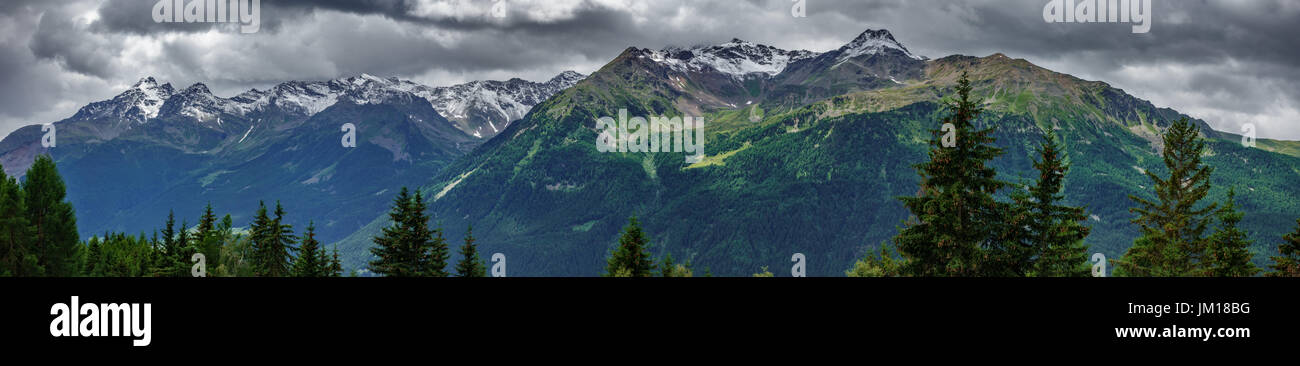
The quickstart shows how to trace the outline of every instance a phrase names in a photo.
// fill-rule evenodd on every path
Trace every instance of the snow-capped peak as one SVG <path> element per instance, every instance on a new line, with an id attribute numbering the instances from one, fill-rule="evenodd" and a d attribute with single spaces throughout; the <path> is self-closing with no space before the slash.
<path id="1" fill-rule="evenodd" d="M 533 82 L 517 78 L 505 81 L 476 81 L 445 87 L 427 88 L 414 93 L 426 98 L 436 110 L 466 133 L 483 138 L 491 137 L 505 128 L 512 122 L 522 118 L 535 105 L 584 79 L 586 76 L 573 71 L 565 71 L 543 83 Z"/>
<path id="2" fill-rule="evenodd" d="M 562 72 L 548 81 L 547 84 L 562 85 L 566 88 L 575 84 L 585 78 L 586 76 L 571 70 L 567 70 Z"/>
<path id="3" fill-rule="evenodd" d="M 196 83 L 185 89 L 182 93 L 187 94 L 212 94 L 208 88 L 205 84 L 201 83 Z"/>
<path id="4" fill-rule="evenodd" d="M 672 47 L 657 51 L 647 51 L 650 58 L 654 61 L 665 65 L 679 72 L 712 70 L 726 74 L 738 79 L 742 79 L 751 74 L 776 75 L 783 71 L 789 64 L 799 60 L 815 57 L 817 53 L 801 50 L 789 51 L 770 46 L 744 41 L 737 38 L 728 42 L 711 46 L 699 46 L 686 49 Z"/>
<path id="5" fill-rule="evenodd" d="M 81 109 L 73 118 L 79 119 L 112 118 L 118 118 L 139 123 L 151 118 L 156 117 L 165 100 L 171 97 L 175 92 L 170 84 L 158 85 L 156 80 L 152 77 L 146 77 L 141 79 L 130 88 L 111 99 L 89 104 Z"/>
<path id="6" fill-rule="evenodd" d="M 433 87 L 392 77 L 383 78 L 368 74 L 323 81 L 292 81 L 281 83 L 267 90 L 252 89 L 230 98 L 216 97 L 204 83 L 196 83 L 179 92 L 175 91 L 170 84 L 160 84 L 152 77 L 143 78 L 113 99 L 92 103 L 82 108 L 73 118 L 83 119 L 115 118 L 140 124 L 155 118 L 183 116 L 202 122 L 210 122 L 220 125 L 223 115 L 242 117 L 255 112 L 271 109 L 308 116 L 314 115 L 342 100 L 359 104 L 374 104 L 407 101 L 417 98 L 427 100 L 436 110 L 467 134 L 489 137 L 522 117 L 535 105 L 584 79 L 584 74 L 566 70 L 545 82 L 534 82 L 516 78 L 505 81 L 476 81 L 445 87 Z"/>
<path id="7" fill-rule="evenodd" d="M 222 113 L 239 115 L 240 111 L 236 102 L 213 95 L 204 83 L 196 83 L 167 99 L 158 113 L 162 116 L 181 115 L 192 117 L 200 121 L 218 121 Z"/>
<path id="8" fill-rule="evenodd" d="M 132 88 L 138 89 L 147 88 L 152 88 L 157 87 L 156 79 L 151 76 L 143 78 L 133 85 Z"/>
<path id="9" fill-rule="evenodd" d="M 897 41 L 887 29 L 874 30 L 868 29 L 858 36 L 852 41 L 839 49 L 840 54 L 837 58 L 837 65 L 847 60 L 858 56 L 879 54 L 893 50 L 900 52 L 907 57 L 919 60 L 924 60 L 925 58 L 913 54 Z"/>

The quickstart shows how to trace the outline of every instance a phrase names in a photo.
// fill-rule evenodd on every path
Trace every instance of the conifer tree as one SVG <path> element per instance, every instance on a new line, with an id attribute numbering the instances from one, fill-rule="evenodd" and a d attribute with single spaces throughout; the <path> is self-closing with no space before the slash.
<path id="1" fill-rule="evenodd" d="M 314 226 L 314 222 L 309 222 L 305 232 L 302 237 L 298 252 L 298 256 L 293 265 L 293 276 L 298 277 L 323 277 L 327 275 L 326 271 L 328 263 L 325 260 L 324 252 L 320 247 L 319 242 L 315 239 Z"/>
<path id="2" fill-rule="evenodd" d="M 21 187 L 15 178 L 6 176 L 0 167 L 0 275 L 22 277 L 41 276 L 44 272 L 32 247 L 32 228 L 28 220 L 24 194 Z"/>
<path id="3" fill-rule="evenodd" d="M 272 221 L 268 215 L 266 207 L 263 201 L 259 201 L 259 207 L 249 228 L 249 237 L 251 245 L 251 257 L 248 258 L 251 263 L 255 276 L 262 276 L 267 272 L 263 269 L 267 267 L 263 259 L 268 257 L 267 251 L 270 245 L 272 226 Z"/>
<path id="4" fill-rule="evenodd" d="M 648 251 L 649 244 L 643 233 L 635 216 L 629 218 L 629 224 L 623 229 L 618 245 L 607 260 L 607 266 L 605 276 L 612 277 L 651 277 L 656 266 Z"/>
<path id="5" fill-rule="evenodd" d="M 99 237 L 93 237 L 85 244 L 88 252 L 87 258 L 83 272 L 86 276 L 93 277 L 100 277 L 104 268 L 100 265 L 102 253 L 102 245 Z M 105 241 L 107 241 L 107 235 L 105 235 Z"/>
<path id="6" fill-rule="evenodd" d="M 1259 269 L 1251 262 L 1252 256 L 1249 250 L 1252 243 L 1247 237 L 1247 233 L 1238 228 L 1238 224 L 1242 219 L 1244 214 L 1236 210 L 1235 195 L 1235 189 L 1230 188 L 1227 198 L 1222 207 L 1217 211 L 1217 222 L 1218 226 L 1208 239 L 1209 243 L 1205 255 L 1202 259 L 1202 267 L 1206 276 L 1221 277 L 1246 277 L 1255 275 Z"/>
<path id="7" fill-rule="evenodd" d="M 169 210 L 169 213 L 161 232 L 163 239 L 162 250 L 168 253 L 175 253 L 177 249 L 175 238 L 176 237 L 174 215 L 174 211 Z"/>
<path id="8" fill-rule="evenodd" d="M 76 226 L 75 212 L 71 204 L 65 201 L 66 195 L 65 185 L 59 174 L 52 158 L 47 155 L 39 155 L 26 173 L 25 179 L 22 183 L 22 188 L 26 201 L 27 220 L 32 227 L 31 248 L 37 256 L 40 266 L 44 268 L 45 275 L 56 277 L 70 277 L 79 275 L 81 269 L 76 265 L 75 258 L 80 241 Z"/>
<path id="9" fill-rule="evenodd" d="M 151 270 L 151 276 L 158 277 L 174 277 L 179 264 L 176 263 L 177 253 L 180 250 L 176 240 L 176 236 L 174 216 L 174 212 L 170 210 L 168 216 L 161 231 L 162 239 L 155 249 L 154 253 L 151 257 L 152 266 Z"/>
<path id="10" fill-rule="evenodd" d="M 210 201 L 205 207 L 203 215 L 201 217 L 196 233 L 196 237 L 201 239 L 209 236 L 213 234 L 216 228 L 216 218 Z"/>
<path id="11" fill-rule="evenodd" d="M 259 202 L 259 209 L 250 228 L 250 232 L 253 248 L 253 266 L 256 275 L 266 277 L 281 277 L 290 275 L 292 268 L 290 264 L 291 258 L 292 244 L 295 239 L 291 225 L 284 223 L 285 212 L 277 200 L 273 218 L 267 215 L 267 210 L 263 202 Z"/>
<path id="12" fill-rule="evenodd" d="M 207 203 L 194 236 L 193 240 L 196 251 L 203 254 L 209 267 L 217 267 L 222 262 L 220 257 L 222 242 L 225 230 L 229 230 L 229 227 L 222 227 L 213 211 L 211 203 Z"/>
<path id="13" fill-rule="evenodd" d="M 416 221 L 413 217 L 413 200 L 407 188 L 403 187 L 393 202 L 389 213 L 390 225 L 382 229 L 382 234 L 373 238 L 375 245 L 370 250 L 374 258 L 368 265 L 371 271 L 377 274 L 392 277 L 412 277 L 421 275 L 423 268 L 421 262 L 427 260 L 418 249 L 424 247 L 423 243 L 417 243 L 418 229 L 411 226 Z"/>
<path id="14" fill-rule="evenodd" d="M 261 261 L 262 276 L 277 277 L 291 276 L 291 264 L 292 256 L 291 252 L 295 250 L 293 243 L 296 239 L 291 226 L 284 221 L 285 211 L 277 200 L 273 217 L 267 229 L 267 235 L 264 239 L 266 240 Z"/>
<path id="15" fill-rule="evenodd" d="M 994 265 L 984 266 L 986 246 L 995 251 L 1005 251 L 995 239 L 1004 231 L 1002 221 L 998 216 L 1005 210 L 1005 205 L 994 200 L 993 194 L 1007 184 L 996 178 L 996 172 L 988 163 L 1002 153 L 1002 149 L 993 146 L 992 128 L 977 128 L 974 122 L 982 112 L 981 101 L 970 96 L 972 89 L 968 76 L 963 73 L 956 87 L 956 98 L 950 102 L 948 115 L 942 119 L 941 125 L 951 124 L 954 129 L 947 131 L 943 128 L 932 130 L 934 137 L 930 142 L 929 161 L 915 165 L 922 182 L 917 197 L 899 197 L 914 216 L 894 239 L 897 249 L 906 260 L 902 269 L 905 274 L 917 276 L 970 276 L 986 274 L 995 274 L 1004 269 Z M 952 132 L 954 146 L 944 147 L 945 135 Z"/>
<path id="16" fill-rule="evenodd" d="M 486 268 L 479 255 L 475 244 L 475 239 L 472 234 L 472 225 L 466 231 L 464 242 L 460 249 L 461 260 L 457 263 L 456 267 L 457 275 L 461 277 L 486 277 Z"/>
<path id="17" fill-rule="evenodd" d="M 1274 271 L 1268 273 L 1269 276 L 1280 277 L 1300 277 L 1300 219 L 1297 219 L 1297 225 L 1293 232 L 1283 236 L 1283 243 L 1278 246 L 1279 255 L 1270 257 L 1275 262 L 1269 266 Z"/>
<path id="18" fill-rule="evenodd" d="M 1139 237 L 1117 264 L 1126 275 L 1149 276 L 1187 276 L 1199 274 L 1200 261 L 1207 243 L 1204 233 L 1210 220 L 1209 215 L 1216 207 L 1213 203 L 1201 208 L 1195 207 L 1208 193 L 1210 187 L 1209 178 L 1213 168 L 1202 163 L 1201 158 L 1205 144 L 1199 137 L 1199 129 L 1185 118 L 1181 118 L 1169 127 L 1162 138 L 1164 149 L 1162 156 L 1169 174 L 1168 178 L 1162 178 L 1151 171 L 1145 172 L 1153 184 L 1156 197 L 1154 201 L 1132 195 L 1129 198 L 1139 205 L 1129 210 L 1140 215 L 1132 221 L 1140 226 Z"/>
<path id="19" fill-rule="evenodd" d="M 173 266 L 170 272 L 172 277 L 185 277 L 190 276 L 189 265 L 190 257 L 193 252 L 193 246 L 192 237 L 189 233 L 187 221 L 183 221 L 175 244 L 176 251 L 168 253 L 172 258 L 171 261 Z"/>
<path id="20" fill-rule="evenodd" d="M 332 257 L 331 257 L 327 267 L 327 277 L 341 277 L 343 273 L 343 268 L 342 268 L 338 249 L 336 244 L 332 251 Z"/>
<path id="21" fill-rule="evenodd" d="M 1030 230 L 1030 257 L 1032 270 L 1028 274 L 1047 277 L 1088 277 L 1091 272 L 1088 262 L 1087 248 L 1082 242 L 1091 229 L 1081 224 L 1088 219 L 1083 208 L 1067 206 L 1060 203 L 1063 199 L 1064 181 L 1070 165 L 1063 156 L 1054 132 L 1048 131 L 1039 149 L 1040 158 L 1033 164 L 1039 173 L 1039 178 L 1029 191 L 1032 202 L 1020 201 L 1028 213 L 1028 226 Z"/>
<path id="22" fill-rule="evenodd" d="M 431 230 L 429 225 L 430 219 L 425 212 L 427 207 L 423 200 L 422 193 L 417 190 L 411 199 L 407 225 L 410 230 L 409 242 L 404 247 L 408 248 L 408 255 L 413 258 L 417 276 L 432 277 L 446 277 L 450 275 L 447 271 L 448 261 L 450 257 L 450 251 L 449 246 L 443 236 L 441 228 Z"/>

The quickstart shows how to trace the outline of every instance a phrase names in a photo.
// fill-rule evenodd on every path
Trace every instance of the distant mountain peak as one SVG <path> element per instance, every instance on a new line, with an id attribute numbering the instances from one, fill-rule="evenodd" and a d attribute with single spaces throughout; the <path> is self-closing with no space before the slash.
<path id="1" fill-rule="evenodd" d="M 212 94 L 209 89 L 206 85 L 200 82 L 201 83 L 196 83 L 185 89 L 182 93 L 187 94 Z"/>
<path id="2" fill-rule="evenodd" d="M 151 76 L 146 77 L 142 78 L 136 83 L 131 87 L 136 89 L 143 88 L 149 88 L 157 86 L 157 82 L 155 78 Z"/>
<path id="3" fill-rule="evenodd" d="M 586 78 L 586 75 L 571 71 L 564 71 L 545 82 L 536 82 L 515 78 L 505 81 L 483 80 L 443 87 L 429 88 L 417 94 L 428 99 L 437 111 L 457 125 L 462 131 L 479 138 L 490 138 L 506 128 L 509 124 L 521 118 L 535 105 Z"/>
<path id="4" fill-rule="evenodd" d="M 586 76 L 580 73 L 570 70 L 566 70 L 557 75 L 551 79 L 546 82 L 549 84 L 566 84 L 570 86 L 581 80 L 585 78 Z"/>
<path id="5" fill-rule="evenodd" d="M 77 119 L 115 118 L 140 123 L 157 116 L 162 104 L 176 92 L 169 83 L 159 85 L 154 77 L 150 76 L 141 79 L 131 87 L 111 99 L 92 103 L 82 108 L 72 118 Z"/>
<path id="6" fill-rule="evenodd" d="M 872 55 L 884 53 L 894 50 L 900 52 L 907 57 L 919 60 L 924 60 L 925 58 L 913 54 L 904 46 L 896 40 L 888 30 L 882 29 L 877 30 L 869 29 L 859 35 L 853 40 L 839 49 L 840 54 L 837 63 L 852 58 L 865 55 Z"/>
<path id="7" fill-rule="evenodd" d="M 804 59 L 815 57 L 817 53 L 801 50 L 789 51 L 774 47 L 734 38 L 726 43 L 708 46 L 697 46 L 689 48 L 669 47 L 658 51 L 646 50 L 642 56 L 647 56 L 656 62 L 681 72 L 689 72 L 714 71 L 729 75 L 737 79 L 742 79 L 751 74 L 763 74 L 769 77 L 781 73 L 790 63 Z"/>

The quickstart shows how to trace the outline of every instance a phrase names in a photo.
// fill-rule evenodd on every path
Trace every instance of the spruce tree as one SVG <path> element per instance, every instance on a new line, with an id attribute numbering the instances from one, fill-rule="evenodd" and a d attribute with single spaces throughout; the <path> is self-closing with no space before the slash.
<path id="1" fill-rule="evenodd" d="M 224 232 L 213 211 L 211 203 L 208 203 L 205 207 L 203 215 L 202 215 L 193 240 L 196 251 L 203 254 L 209 267 L 217 267 L 221 262 L 220 254 Z"/>
<path id="2" fill-rule="evenodd" d="M 418 275 L 420 258 L 411 246 L 415 235 L 410 225 L 412 221 L 412 199 L 407 188 L 403 187 L 393 202 L 389 215 L 390 225 L 382 229 L 382 234 L 373 238 L 374 245 L 370 250 L 375 259 L 371 260 L 368 265 L 371 272 L 381 275 L 395 277 L 413 277 Z"/>
<path id="3" fill-rule="evenodd" d="M 193 248 L 192 235 L 189 234 L 188 223 L 183 221 L 175 244 L 177 250 L 168 254 L 172 256 L 172 263 L 173 267 L 170 272 L 172 277 L 186 277 L 190 276 L 190 259 L 193 252 Z"/>
<path id="4" fill-rule="evenodd" d="M 216 217 L 210 202 L 205 207 L 203 215 L 201 217 L 195 236 L 201 239 L 214 234 L 216 227 Z"/>
<path id="5" fill-rule="evenodd" d="M 274 217 L 267 216 L 267 209 L 263 203 L 259 201 L 259 209 L 250 228 L 250 234 L 253 246 L 252 261 L 255 275 L 263 277 L 281 277 L 290 275 L 291 266 L 290 266 L 292 243 L 295 239 L 290 225 L 283 223 L 285 211 L 277 200 Z"/>
<path id="6" fill-rule="evenodd" d="M 1128 196 L 1140 206 L 1130 209 L 1140 216 L 1132 221 L 1140 226 L 1139 237 L 1118 263 L 1124 274 L 1142 276 L 1187 276 L 1201 274 L 1200 265 L 1207 243 L 1204 233 L 1210 221 L 1209 215 L 1216 207 L 1213 203 L 1201 208 L 1194 207 L 1207 195 L 1210 188 L 1209 178 L 1213 168 L 1202 163 L 1201 158 L 1205 144 L 1198 135 L 1199 129 L 1185 118 L 1180 118 L 1164 132 L 1162 157 L 1169 174 L 1168 178 L 1163 178 L 1150 171 L 1145 173 L 1152 182 L 1156 200 L 1152 201 L 1132 195 Z"/>
<path id="7" fill-rule="evenodd" d="M 179 248 L 176 242 L 176 236 L 174 216 L 174 212 L 170 210 L 161 232 L 162 238 L 157 245 L 151 259 L 152 267 L 150 270 L 152 277 L 174 277 L 178 264 L 175 262 Z"/>
<path id="8" fill-rule="evenodd" d="M 0 166 L 0 274 L 8 276 L 23 277 L 42 276 L 44 271 L 33 248 L 32 231 L 26 212 L 25 197 L 21 187 L 15 178 L 6 176 Z"/>
<path id="9" fill-rule="evenodd" d="M 648 251 L 649 244 L 640 227 L 637 218 L 634 216 L 629 219 L 629 224 L 624 228 L 619 240 L 618 245 L 607 260 L 607 266 L 605 276 L 612 277 L 652 277 L 655 264 Z"/>
<path id="10" fill-rule="evenodd" d="M 88 253 L 86 263 L 83 272 L 86 276 L 93 277 L 101 277 L 104 269 L 100 263 L 102 259 L 102 247 L 100 237 L 92 237 L 86 245 Z M 106 233 L 105 238 L 106 242 L 108 237 Z"/>
<path id="11" fill-rule="evenodd" d="M 486 268 L 479 255 L 475 244 L 475 239 L 472 234 L 472 226 L 467 228 L 463 244 L 460 249 L 461 260 L 457 263 L 456 267 L 457 275 L 461 277 L 486 277 Z"/>
<path id="12" fill-rule="evenodd" d="M 328 277 L 341 277 L 343 273 L 343 268 L 342 268 L 338 250 L 337 245 L 332 249 L 332 255 L 328 264 L 326 272 Z"/>
<path id="13" fill-rule="evenodd" d="M 1032 271 L 1028 274 L 1047 277 L 1088 277 L 1091 272 L 1088 262 L 1087 248 L 1083 243 L 1084 238 L 1090 233 L 1090 228 L 1081 224 L 1087 220 L 1084 208 L 1067 206 L 1060 203 L 1063 199 L 1064 181 L 1070 165 L 1065 158 L 1053 132 L 1048 131 L 1039 149 L 1040 160 L 1035 161 L 1034 166 L 1039 171 L 1039 178 L 1029 191 L 1032 202 L 1020 202 L 1027 205 L 1032 263 Z"/>
<path id="14" fill-rule="evenodd" d="M 972 88 L 968 77 L 964 71 L 955 89 L 957 97 L 949 103 L 949 114 L 942 119 L 940 126 L 951 123 L 955 146 L 943 147 L 946 131 L 942 128 L 931 130 L 934 137 L 930 142 L 929 161 L 914 165 L 922 179 L 918 196 L 899 198 L 914 216 L 894 239 L 897 249 L 904 258 L 903 273 L 916 276 L 953 276 L 1002 275 L 1005 269 L 995 264 L 986 266 L 985 247 L 995 252 L 1009 251 L 996 240 L 1005 230 L 999 215 L 1005 210 L 1005 205 L 994 200 L 993 194 L 1007 184 L 996 178 L 996 172 L 988 163 L 1003 151 L 993 146 L 992 128 L 977 128 L 974 123 L 982 111 L 981 101 L 970 96 Z"/>
<path id="15" fill-rule="evenodd" d="M 302 237 L 298 252 L 298 256 L 294 263 L 292 272 L 294 277 L 325 277 L 328 263 L 324 261 L 325 257 L 324 252 L 320 247 L 319 243 L 314 237 L 314 222 L 309 222 L 305 232 Z"/>
<path id="16" fill-rule="evenodd" d="M 81 269 L 74 263 L 80 239 L 77 232 L 75 212 L 71 204 L 65 201 L 66 196 L 65 185 L 51 157 L 47 155 L 39 155 L 27 172 L 22 187 L 26 200 L 27 218 L 32 227 L 31 248 L 37 256 L 40 266 L 44 268 L 45 275 L 56 277 L 70 277 L 79 275 Z"/>
<path id="17" fill-rule="evenodd" d="M 410 230 L 410 242 L 405 245 L 409 256 L 415 258 L 414 264 L 417 269 L 416 275 L 427 277 L 446 277 L 450 275 L 447 271 L 448 262 L 450 258 L 450 249 L 443 235 L 441 228 L 435 229 L 430 229 L 430 219 L 425 212 L 427 207 L 423 200 L 422 194 L 417 190 L 411 199 L 407 225 Z"/>
<path id="18" fill-rule="evenodd" d="M 249 238 L 251 246 L 251 255 L 248 259 L 252 265 L 255 275 L 260 276 L 262 272 L 262 257 L 264 256 L 267 239 L 269 235 L 271 221 L 268 215 L 267 210 L 263 201 L 259 201 L 259 207 L 252 221 L 249 226 Z"/>
<path id="19" fill-rule="evenodd" d="M 169 210 L 169 213 L 162 229 L 161 233 L 163 238 L 162 243 L 162 250 L 172 256 L 177 250 L 175 226 L 174 215 L 174 211 Z"/>
<path id="20" fill-rule="evenodd" d="M 1209 243 L 1202 261 L 1202 267 L 1205 275 L 1216 277 L 1245 277 L 1252 276 L 1258 272 L 1258 268 L 1251 262 L 1252 256 L 1249 250 L 1252 243 L 1246 232 L 1238 228 L 1238 224 L 1242 219 L 1244 214 L 1236 210 L 1235 197 L 1235 189 L 1230 189 L 1226 200 L 1217 213 L 1217 229 L 1208 237 Z"/>
<path id="21" fill-rule="evenodd" d="M 1278 246 L 1279 255 L 1270 257 L 1275 262 L 1269 266 L 1273 271 L 1268 273 L 1267 276 L 1282 277 L 1300 277 L 1300 219 L 1297 219 L 1297 225 L 1293 232 L 1283 236 L 1283 243 Z"/>
<path id="22" fill-rule="evenodd" d="M 277 277 L 291 276 L 291 264 L 292 256 L 291 252 L 295 250 L 293 243 L 296 239 L 291 226 L 284 221 L 285 211 L 277 199 L 274 215 L 266 229 L 265 241 L 261 258 L 261 271 L 260 276 Z"/>

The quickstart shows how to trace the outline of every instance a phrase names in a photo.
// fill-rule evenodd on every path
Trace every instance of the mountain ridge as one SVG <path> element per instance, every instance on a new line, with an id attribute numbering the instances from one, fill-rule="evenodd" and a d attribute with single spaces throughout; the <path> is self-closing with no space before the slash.
<path id="1" fill-rule="evenodd" d="M 977 95 L 984 98 L 988 113 L 977 124 L 996 127 L 995 136 L 1007 153 L 994 163 L 1005 179 L 1018 183 L 1032 175 L 1033 146 L 1046 130 L 1056 130 L 1076 164 L 1066 181 L 1067 203 L 1089 206 L 1092 250 L 1117 258 L 1137 234 L 1131 227 L 1128 195 L 1149 196 L 1142 172 L 1163 170 L 1152 138 L 1181 113 L 1154 105 L 1101 82 L 1090 82 L 998 54 L 982 57 L 955 55 L 933 60 L 918 58 L 900 46 L 847 57 L 854 62 L 836 62 L 850 46 L 793 62 L 776 75 L 753 74 L 762 82 L 745 85 L 726 73 L 674 68 L 657 61 L 648 50 L 631 47 L 583 81 L 540 104 L 495 139 L 446 166 L 422 191 L 431 198 L 430 210 L 450 238 L 472 225 L 482 252 L 501 252 L 511 259 L 512 272 L 522 275 L 596 275 L 627 217 L 638 216 L 658 255 L 668 254 L 723 275 L 747 275 L 785 262 L 794 251 L 808 254 L 810 275 L 838 275 L 856 259 L 890 238 L 908 214 L 894 197 L 915 194 L 917 178 L 911 164 L 924 160 L 926 143 L 959 71 L 970 71 Z M 1300 191 L 1284 182 L 1300 178 L 1300 158 L 1242 146 L 1235 135 L 1205 129 L 1214 156 L 1206 159 L 1219 169 L 1211 199 L 1220 199 L 1226 186 L 1238 186 L 1240 206 L 1247 209 L 1257 262 L 1300 208 L 1284 197 L 1300 197 Z M 706 117 L 706 158 L 698 164 L 684 164 L 680 153 L 596 153 L 596 117 L 616 115 L 621 108 L 630 116 L 688 115 Z M 360 268 L 368 259 L 369 240 L 385 222 L 382 215 L 338 243 L 350 268 Z M 1274 179 L 1243 181 L 1262 172 L 1261 167 L 1236 163 L 1245 160 L 1275 167 Z"/>
<path id="2" fill-rule="evenodd" d="M 0 140 L 0 163 L 10 175 L 21 177 L 37 154 L 52 154 L 67 183 L 69 200 L 78 209 L 81 234 L 86 237 L 109 231 L 135 232 L 152 230 L 173 209 L 181 220 L 208 203 L 241 223 L 256 210 L 258 201 L 280 199 L 302 226 L 318 218 L 318 237 L 323 241 L 337 240 L 382 211 L 389 198 L 382 195 L 403 185 L 420 184 L 450 160 L 469 151 L 492 136 L 475 137 L 463 129 L 467 126 L 444 117 L 431 101 L 434 91 L 447 90 L 442 100 L 478 101 L 479 95 L 459 94 L 450 88 L 435 88 L 405 80 L 364 74 L 325 81 L 286 81 L 265 90 L 252 89 L 227 98 L 216 95 L 202 82 L 180 89 L 147 76 L 112 98 L 88 104 L 71 117 L 52 123 L 57 129 L 57 148 L 41 146 L 42 125 L 24 126 Z M 472 82 L 491 94 L 508 89 L 520 98 L 509 96 L 486 101 L 508 100 L 509 106 L 491 108 L 499 110 L 523 109 L 585 76 L 566 71 L 543 83 L 521 80 Z M 483 116 L 483 124 L 510 125 L 508 113 Z M 352 124 L 356 147 L 340 145 L 346 124 Z"/>

